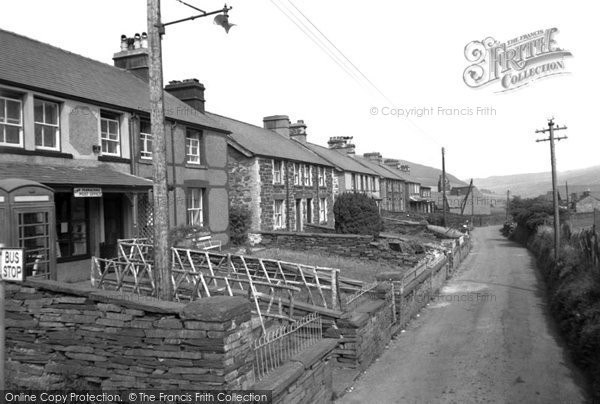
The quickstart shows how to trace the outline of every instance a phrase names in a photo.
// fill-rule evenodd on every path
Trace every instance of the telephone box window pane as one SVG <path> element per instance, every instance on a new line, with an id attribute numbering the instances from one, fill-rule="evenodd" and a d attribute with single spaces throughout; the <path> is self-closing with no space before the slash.
<path id="1" fill-rule="evenodd" d="M 41 276 L 46 277 L 49 273 L 50 242 L 49 229 L 49 214 L 46 212 L 36 212 L 34 213 L 19 213 L 18 217 L 19 237 L 19 246 L 25 248 L 25 276 Z"/>

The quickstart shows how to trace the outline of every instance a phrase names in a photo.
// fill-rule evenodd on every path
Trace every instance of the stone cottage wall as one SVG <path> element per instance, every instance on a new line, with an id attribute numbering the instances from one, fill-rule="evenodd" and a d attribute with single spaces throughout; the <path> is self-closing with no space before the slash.
<path id="1" fill-rule="evenodd" d="M 319 198 L 327 198 L 328 217 L 327 224 L 333 224 L 333 187 L 331 173 L 333 168 L 326 168 L 325 178 L 326 182 L 324 187 L 318 187 L 318 169 L 316 165 L 313 165 L 313 186 L 294 185 L 293 161 L 284 161 L 285 166 L 284 171 L 284 177 L 281 184 L 273 184 L 273 159 L 261 157 L 257 158 L 258 170 L 258 176 L 260 183 L 260 210 L 261 214 L 260 218 L 262 230 L 273 230 L 274 220 L 273 216 L 274 212 L 274 200 L 284 200 L 284 222 L 287 230 L 294 230 L 296 227 L 296 199 L 312 199 L 312 219 L 311 223 L 319 224 Z"/>
<path id="2" fill-rule="evenodd" d="M 227 167 L 229 179 L 229 201 L 230 206 L 245 206 L 251 213 L 252 223 L 251 230 L 260 230 L 261 208 L 260 187 L 258 171 L 258 160 L 255 158 L 248 158 L 229 146 L 228 151 L 228 163 Z"/>

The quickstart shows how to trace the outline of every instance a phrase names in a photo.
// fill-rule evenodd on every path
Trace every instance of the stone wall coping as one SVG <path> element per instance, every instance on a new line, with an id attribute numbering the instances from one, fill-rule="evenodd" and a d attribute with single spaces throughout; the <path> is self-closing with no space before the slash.
<path id="1" fill-rule="evenodd" d="M 323 358 L 338 346 L 338 340 L 326 338 L 307 348 L 293 357 L 286 363 L 264 378 L 260 381 L 254 384 L 251 388 L 253 390 L 271 390 L 274 398 L 294 383 L 297 379 L 301 377 L 305 370 L 308 369 Z"/>
<path id="2" fill-rule="evenodd" d="M 326 338 L 313 345 L 294 356 L 291 360 L 292 361 L 300 363 L 304 365 L 304 369 L 308 369 L 327 355 L 328 353 L 336 348 L 338 344 L 338 340 L 336 339 Z"/>
<path id="3" fill-rule="evenodd" d="M 222 322 L 238 318 L 242 321 L 250 320 L 251 314 L 250 303 L 247 299 L 240 296 L 213 296 L 215 297 L 204 298 L 186 305 L 181 312 L 181 318 L 210 322 Z"/>
<path id="4" fill-rule="evenodd" d="M 184 303 L 165 301 L 149 296 L 141 296 L 131 293 L 98 289 L 90 285 L 72 284 L 58 281 L 46 280 L 33 280 L 29 279 L 21 285 L 50 291 L 86 297 L 94 301 L 118 304 L 131 308 L 143 310 L 148 312 L 177 314 L 185 307 Z"/>
<path id="5" fill-rule="evenodd" d="M 96 302 L 111 303 L 152 313 L 176 314 L 186 319 L 192 319 L 202 321 L 218 322 L 227 321 L 241 316 L 245 319 L 250 317 L 250 306 L 248 300 L 242 297 L 217 296 L 203 298 L 198 301 L 190 303 L 183 303 L 171 301 L 166 301 L 150 296 L 141 296 L 131 293 L 98 289 L 90 285 L 74 284 L 49 280 L 28 280 L 20 284 L 23 286 L 84 297 Z"/>
<path id="6" fill-rule="evenodd" d="M 286 236 L 309 237 L 322 237 L 327 238 L 350 239 L 368 240 L 370 241 L 374 239 L 374 237 L 370 235 L 343 234 L 314 233 L 302 232 L 277 231 L 261 231 L 257 232 L 257 234 L 277 236 Z"/>

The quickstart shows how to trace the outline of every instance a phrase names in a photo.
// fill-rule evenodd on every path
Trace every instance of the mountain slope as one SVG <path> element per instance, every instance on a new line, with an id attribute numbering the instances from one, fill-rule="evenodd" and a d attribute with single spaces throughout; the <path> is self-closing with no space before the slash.
<path id="1" fill-rule="evenodd" d="M 481 189 L 487 189 L 499 193 L 504 193 L 509 189 L 513 195 L 520 195 L 524 197 L 530 197 L 544 194 L 552 189 L 552 181 L 550 172 L 534 173 L 490 177 L 474 179 L 474 185 Z M 581 192 L 589 188 L 592 191 L 600 191 L 600 165 L 581 169 L 559 172 L 557 176 L 560 193 L 565 193 L 565 182 L 568 182 L 569 193 L 576 192 Z"/>

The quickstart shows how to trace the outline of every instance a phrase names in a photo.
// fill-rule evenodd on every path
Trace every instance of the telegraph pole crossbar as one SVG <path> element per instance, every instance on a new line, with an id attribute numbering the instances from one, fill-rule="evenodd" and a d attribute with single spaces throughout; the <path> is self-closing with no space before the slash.
<path id="1" fill-rule="evenodd" d="M 554 208 L 554 255 L 555 263 L 557 263 L 560 257 L 559 251 L 560 247 L 560 229 L 559 225 L 560 223 L 558 197 L 558 190 L 556 166 L 555 147 L 554 142 L 562 140 L 567 138 L 567 136 L 559 137 L 554 136 L 555 131 L 568 129 L 566 126 L 555 126 L 553 118 L 548 120 L 548 128 L 546 129 L 536 130 L 535 133 L 549 133 L 549 137 L 544 139 L 537 139 L 536 142 L 550 142 L 551 165 L 552 171 L 553 202 Z"/>

